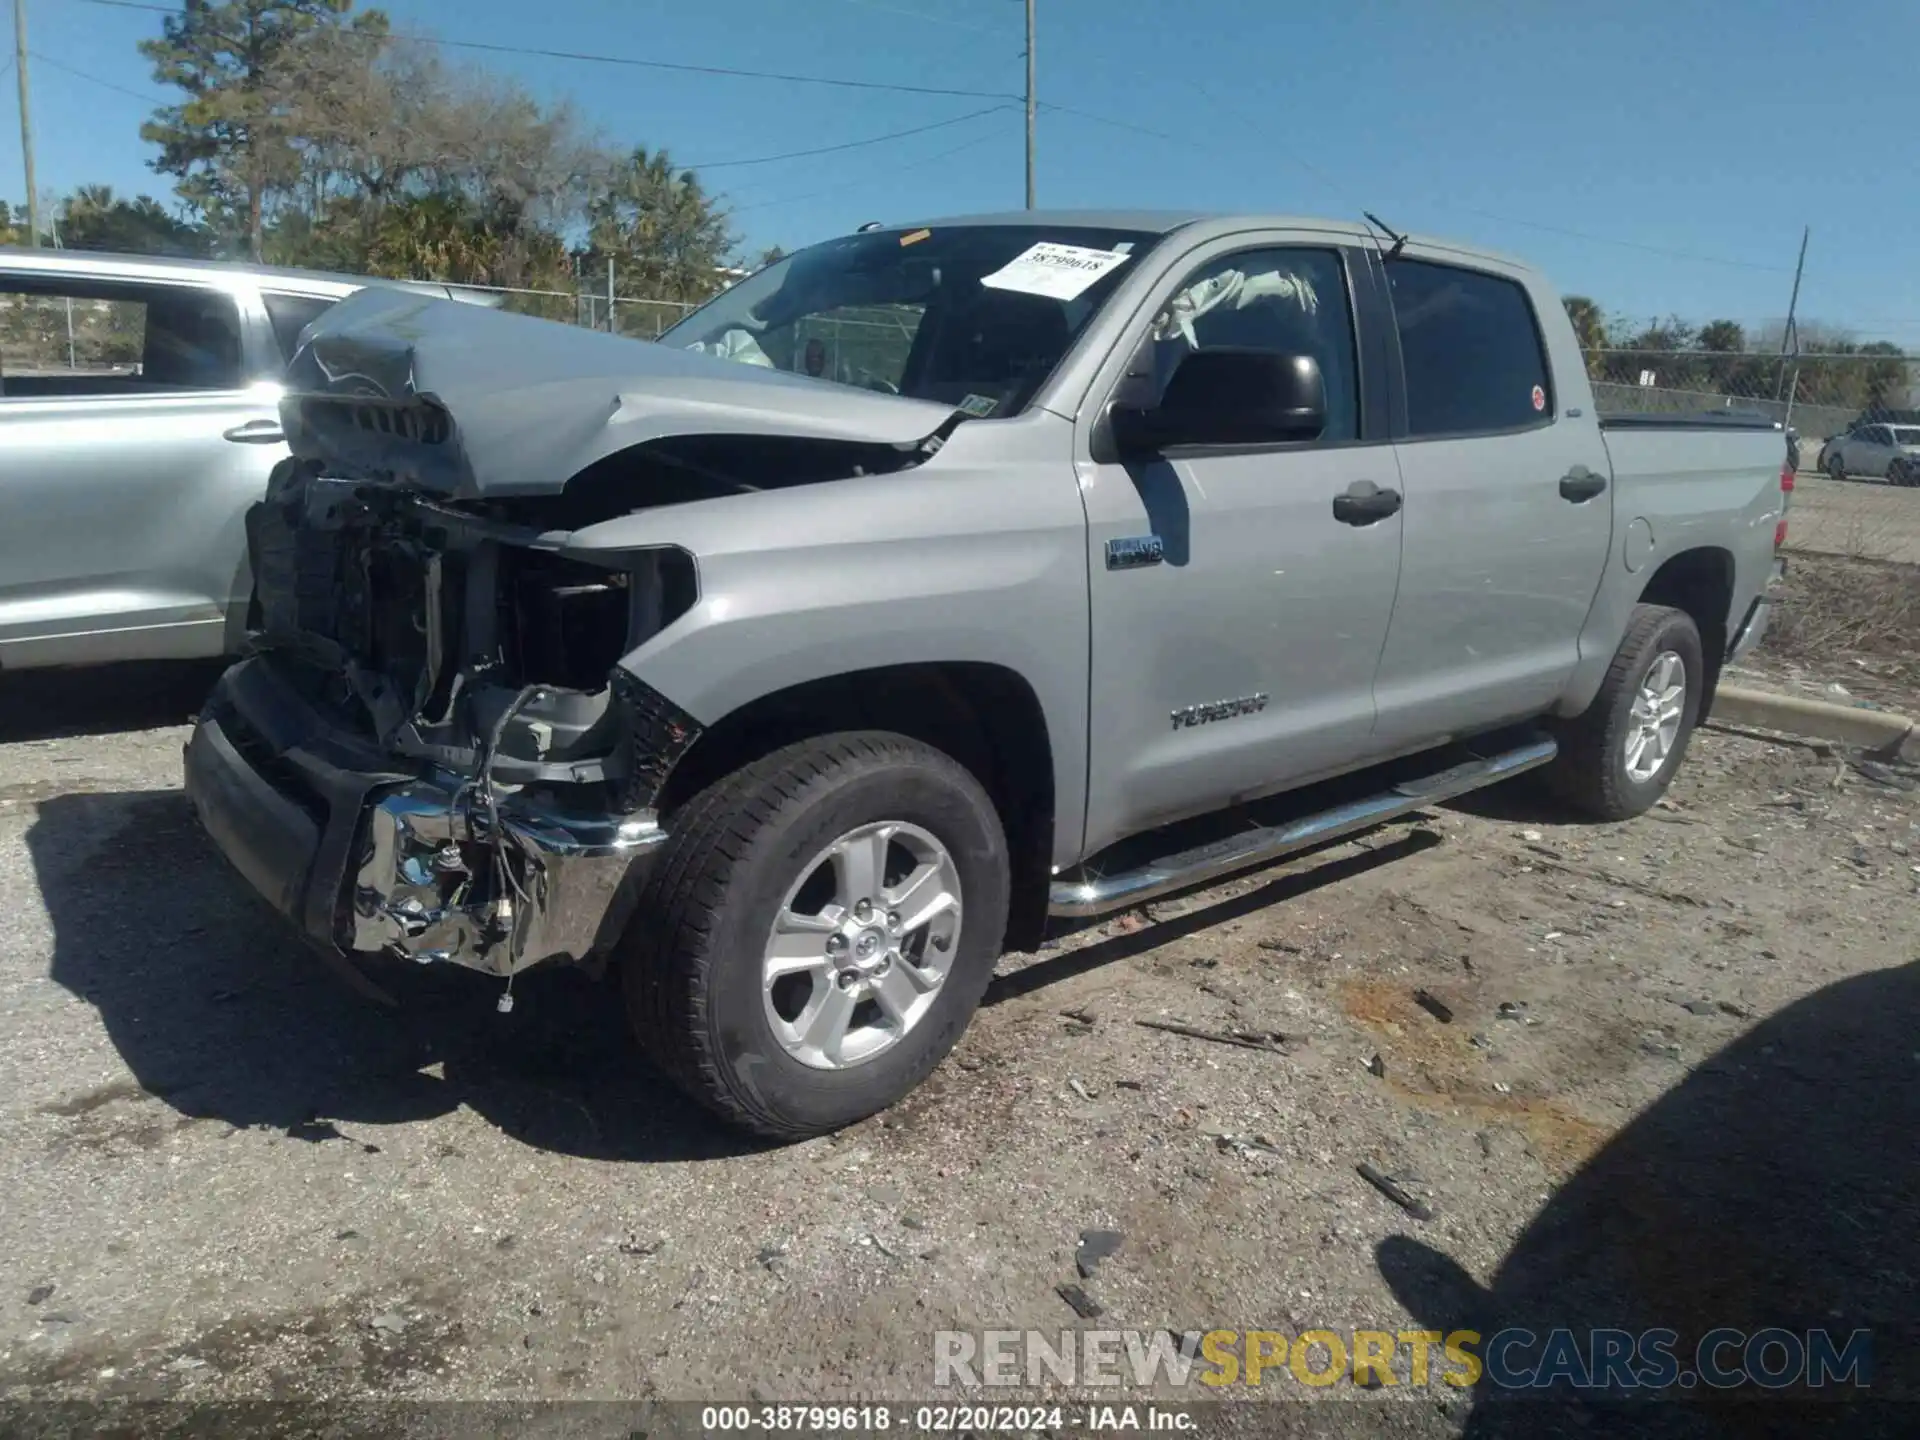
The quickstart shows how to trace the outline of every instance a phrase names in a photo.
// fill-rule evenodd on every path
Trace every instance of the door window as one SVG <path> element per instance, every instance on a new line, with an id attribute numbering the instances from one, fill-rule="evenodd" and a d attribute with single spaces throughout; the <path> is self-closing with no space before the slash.
<path id="1" fill-rule="evenodd" d="M 298 346 L 299 338 L 305 327 L 337 302 L 331 297 L 265 292 L 262 296 L 282 358 L 290 362 Z"/>
<path id="2" fill-rule="evenodd" d="M 1550 423 L 1553 413 L 1552 383 L 1537 322 L 1524 288 L 1512 280 L 1452 266 L 1396 259 L 1387 265 L 1405 378 L 1411 439 L 1505 431 Z"/>
<path id="3" fill-rule="evenodd" d="M 1190 274 L 1154 319 L 1152 330 L 1155 392 L 1158 396 L 1185 353 L 1210 348 L 1251 348 L 1283 354 L 1312 356 L 1319 364 L 1326 390 L 1327 422 L 1320 442 L 1352 441 L 1359 433 L 1357 351 L 1343 263 L 1337 252 L 1313 249 L 1277 248 L 1237 253 L 1208 263 Z"/>
<path id="4" fill-rule="evenodd" d="M 242 384 L 242 346 L 238 312 L 231 297 L 210 289 L 64 278 L 50 279 L 0 276 L 0 394 L 12 398 L 162 394 L 236 389 Z"/>

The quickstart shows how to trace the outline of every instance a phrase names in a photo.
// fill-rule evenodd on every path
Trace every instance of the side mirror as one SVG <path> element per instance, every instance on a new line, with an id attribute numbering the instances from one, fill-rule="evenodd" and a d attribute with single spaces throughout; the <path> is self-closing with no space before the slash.
<path id="1" fill-rule="evenodd" d="M 1219 348 L 1189 352 L 1180 360 L 1158 405 L 1149 409 L 1115 406 L 1109 418 L 1115 441 L 1122 453 L 1148 453 L 1175 447 L 1267 444 L 1315 440 L 1327 424 L 1324 380 L 1315 357 L 1250 349 Z"/>

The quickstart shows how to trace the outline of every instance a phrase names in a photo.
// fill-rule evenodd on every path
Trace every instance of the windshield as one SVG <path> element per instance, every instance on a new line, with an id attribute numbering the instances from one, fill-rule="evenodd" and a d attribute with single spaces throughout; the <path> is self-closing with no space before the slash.
<path id="1" fill-rule="evenodd" d="M 723 293 L 662 335 L 660 343 L 843 384 L 949 404 L 979 418 L 1015 414 L 1028 403 L 1094 314 L 1159 235 L 1103 228 L 1009 224 L 871 231 L 831 240 L 786 257 Z"/>
<path id="2" fill-rule="evenodd" d="M 1920 427 L 1894 427 L 1893 432 L 1893 440 L 1896 445 L 1905 446 L 1920 445 Z"/>

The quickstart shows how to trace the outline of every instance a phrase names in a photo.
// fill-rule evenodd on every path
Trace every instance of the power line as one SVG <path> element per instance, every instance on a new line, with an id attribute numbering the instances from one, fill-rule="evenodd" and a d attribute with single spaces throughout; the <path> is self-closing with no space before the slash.
<path id="1" fill-rule="evenodd" d="M 1771 273 L 1790 274 L 1795 267 L 1770 265 L 1673 249 L 1606 236 L 1595 235 L 1550 224 L 1507 216 L 1443 200 L 1436 200 L 1431 203 L 1484 218 L 1594 243 L 1605 244 L 1678 259 Z"/>
<path id="2" fill-rule="evenodd" d="M 909 85 L 847 78 L 805 75 L 582 52 L 447 38 L 415 33 L 393 32 L 387 39 L 494 54 L 553 59 L 679 73 L 813 85 L 854 90 L 1007 101 L 1020 98 L 1009 93 L 957 88 Z M 183 11 L 144 0 L 80 0 L 92 5 L 175 16 Z"/>
<path id="3" fill-rule="evenodd" d="M 1005 112 L 1013 108 L 1010 104 L 1001 104 L 974 111 L 964 115 L 907 129 L 889 132 L 859 140 L 804 150 L 747 159 L 728 160 L 674 167 L 703 171 L 759 165 L 835 153 L 887 142 L 957 125 L 992 114 Z"/>
<path id="4" fill-rule="evenodd" d="M 36 49 L 29 52 L 32 58 L 63 72 L 101 87 L 152 105 L 166 105 L 170 102 L 161 97 L 133 90 L 76 68 Z"/>
<path id="5" fill-rule="evenodd" d="M 842 3 L 852 4 L 870 10 L 916 19 L 922 21 L 980 33 L 999 36 L 1005 33 L 995 28 L 913 9 L 882 3 L 878 0 L 842 0 Z"/>
<path id="6" fill-rule="evenodd" d="M 895 175 L 928 167 L 1001 138 L 999 134 L 987 134 L 941 152 L 895 167 L 890 171 L 807 193 L 761 200 L 734 207 L 730 213 L 734 214 L 821 198 L 861 188 L 890 179 Z"/>

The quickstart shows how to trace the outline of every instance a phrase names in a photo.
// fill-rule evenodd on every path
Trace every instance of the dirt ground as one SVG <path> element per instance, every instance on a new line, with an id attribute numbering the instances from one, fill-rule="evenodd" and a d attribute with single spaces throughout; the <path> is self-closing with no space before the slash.
<path id="1" fill-rule="evenodd" d="M 1580 826 L 1517 785 L 1008 959 L 956 1055 L 902 1107 L 837 1136 L 781 1150 L 747 1146 L 690 1111 L 634 1058 L 608 993 L 570 972 L 526 976 L 510 1016 L 479 976 L 404 970 L 400 1011 L 372 1008 L 314 966 L 201 837 L 179 787 L 179 751 L 202 671 L 12 678 L 0 693 L 0 1222 L 0 1399 L 752 1399 L 932 1398 L 934 1331 L 1035 1327 L 1446 1329 L 1489 1324 L 1874 1327 L 1880 1387 L 1911 1385 L 1920 1258 L 1920 773 L 1821 746 L 1713 730 L 1701 732 L 1668 801 L 1626 826 Z M 1285 1406 L 1369 1435 L 1546 1434 L 1543 1420 L 1441 1391 L 1341 1386 L 1278 1392 L 1350 1406 Z M 1905 641 L 1809 659 L 1788 644 L 1748 677 L 1916 711 Z M 1142 1027 L 1145 1019 L 1285 1037 L 1269 1049 L 1236 1047 Z M 1074 1249 L 1086 1229 L 1119 1231 L 1119 1250 L 1081 1278 Z M 1432 1212 L 1419 1220 L 1357 1175 L 1365 1161 Z M 1056 1289 L 1070 1281 L 1105 1312 L 1083 1321 Z"/>

